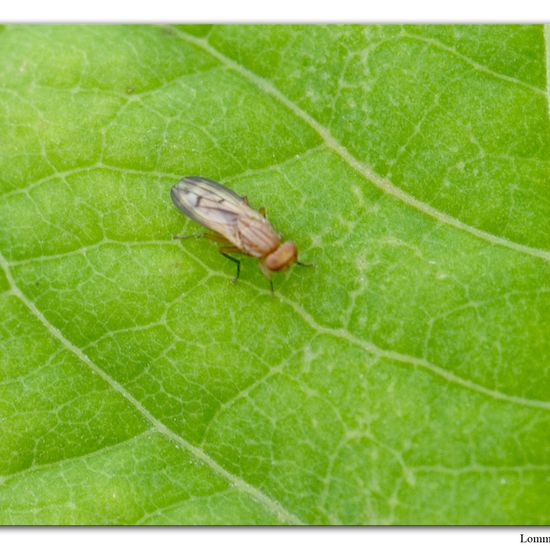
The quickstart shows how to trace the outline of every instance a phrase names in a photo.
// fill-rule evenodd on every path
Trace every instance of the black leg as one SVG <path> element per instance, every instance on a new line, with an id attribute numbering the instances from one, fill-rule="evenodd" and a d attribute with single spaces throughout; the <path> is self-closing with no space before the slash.
<path id="1" fill-rule="evenodd" d="M 237 273 L 232 282 L 236 283 L 240 275 L 240 260 L 237 259 L 223 252 L 220 252 L 220 254 L 233 262 L 237 264 Z"/>
<path id="2" fill-rule="evenodd" d="M 305 263 L 299 262 L 301 261 L 296 261 L 295 263 L 300 266 L 305 267 L 314 267 L 315 265 L 316 264 Z"/>
<path id="3" fill-rule="evenodd" d="M 273 282 L 270 278 L 270 287 L 272 296 L 274 295 L 274 291 Z"/>

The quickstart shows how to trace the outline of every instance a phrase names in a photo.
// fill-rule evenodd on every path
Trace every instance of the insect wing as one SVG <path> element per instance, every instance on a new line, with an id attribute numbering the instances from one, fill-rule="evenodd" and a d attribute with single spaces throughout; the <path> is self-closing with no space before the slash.
<path id="1" fill-rule="evenodd" d="M 190 218 L 207 228 L 218 233 L 237 246 L 241 246 L 238 230 L 239 218 L 261 218 L 261 215 L 249 207 L 243 198 L 231 190 L 214 181 L 198 176 L 187 176 L 171 188 L 171 197 L 176 207 Z"/>

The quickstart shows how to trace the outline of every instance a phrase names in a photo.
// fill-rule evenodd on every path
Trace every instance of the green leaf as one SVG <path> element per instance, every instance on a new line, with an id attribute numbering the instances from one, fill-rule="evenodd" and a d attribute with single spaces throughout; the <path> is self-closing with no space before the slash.
<path id="1" fill-rule="evenodd" d="M 0 419 L 0 522 L 10 524 L 547 524 L 550 520 L 550 225 L 550 140 L 547 74 L 550 33 L 540 26 L 6 26 L 0 34 Z M 274 297 L 252 258 L 245 259 L 239 284 L 231 285 L 235 266 L 220 256 L 211 241 L 171 239 L 199 229 L 172 206 L 168 190 L 183 174 L 217 179 L 265 208 L 275 227 L 297 243 L 302 261 L 316 263 L 313 269 L 296 267 L 275 277 Z"/>

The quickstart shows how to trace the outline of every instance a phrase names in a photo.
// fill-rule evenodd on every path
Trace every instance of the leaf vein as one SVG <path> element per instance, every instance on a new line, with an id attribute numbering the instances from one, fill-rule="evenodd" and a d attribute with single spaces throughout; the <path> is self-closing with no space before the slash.
<path id="1" fill-rule="evenodd" d="M 454 374 L 424 359 L 388 349 L 381 348 L 370 342 L 362 339 L 344 328 L 332 328 L 319 324 L 310 313 L 305 310 L 302 306 L 287 298 L 283 295 L 279 295 L 279 299 L 290 307 L 312 328 L 319 333 L 343 339 L 376 356 L 402 363 L 410 364 L 426 370 L 450 383 L 454 383 L 460 386 L 495 399 L 533 408 L 537 408 L 550 411 L 550 402 L 532 399 L 506 394 L 497 390 L 493 390 Z M 211 275 L 226 277 L 225 272 L 217 271 L 205 263 L 178 243 L 169 240 L 165 241 L 150 241 L 126 243 L 111 241 L 102 241 L 86 248 L 91 249 L 107 244 L 117 244 L 125 246 L 158 245 L 179 246 L 185 254 L 202 267 Z M 45 257 L 46 259 L 55 258 L 81 253 L 77 250 L 58 255 Z M 240 284 L 245 284 L 254 288 L 259 292 L 269 294 L 269 290 L 259 289 L 253 284 L 243 280 Z M 9 268 L 9 263 L 0 255 L 0 264 L 6 272 Z M 11 262 L 11 265 L 16 266 L 28 261 L 23 260 L 18 262 Z M 10 274 L 9 281 L 13 280 Z M 18 295 L 16 291 L 12 293 Z"/>
<path id="2" fill-rule="evenodd" d="M 5 485 L 13 479 L 36 472 L 48 470 L 74 461 L 91 458 L 96 456 L 105 454 L 113 450 L 118 449 L 132 443 L 132 442 L 153 430 L 144 430 L 126 439 L 105 446 L 86 453 L 65 458 L 50 462 L 38 464 L 34 464 L 26 468 L 16 471 L 4 476 L 0 476 L 0 487 Z"/>
<path id="3" fill-rule="evenodd" d="M 206 41 L 189 35 L 179 29 L 173 28 L 174 32 L 183 40 L 198 46 L 252 83 L 262 91 L 274 98 L 289 109 L 294 115 L 304 121 L 321 137 L 327 148 L 335 152 L 349 165 L 373 185 L 407 205 L 442 223 L 456 228 L 494 245 L 502 246 L 516 251 L 550 261 L 550 251 L 522 244 L 477 228 L 449 215 L 418 199 L 375 172 L 371 168 L 351 154 L 349 150 L 336 139 L 325 127 L 286 96 L 269 81 L 257 75 L 234 60 L 224 55 Z"/>
<path id="4" fill-rule="evenodd" d="M 530 90 L 538 94 L 546 95 L 545 90 L 532 85 L 513 77 L 497 72 L 448 46 L 438 40 L 418 35 L 407 31 L 402 34 L 401 36 L 429 44 L 436 48 L 444 51 L 460 59 L 474 68 L 479 71 L 492 76 L 496 78 L 522 87 Z"/>
<path id="5" fill-rule="evenodd" d="M 345 340 L 354 345 L 361 348 L 375 356 L 424 369 L 436 376 L 442 378 L 448 382 L 500 401 L 508 402 L 518 405 L 546 410 L 550 410 L 550 401 L 543 401 L 506 394 L 486 387 L 449 372 L 443 368 L 424 359 L 399 352 L 378 347 L 371 342 L 362 339 L 344 328 L 332 328 L 319 324 L 310 313 L 299 304 L 279 293 L 278 298 L 284 303 L 290 307 L 316 332 Z M 182 246 L 184 253 L 213 275 L 220 275 L 226 277 L 225 273 L 221 273 L 214 270 L 197 257 Z M 261 289 L 244 280 L 240 283 L 249 286 L 266 295 L 271 296 L 270 290 Z"/>
<path id="6" fill-rule="evenodd" d="M 225 479 L 232 485 L 248 495 L 271 511 L 277 517 L 283 521 L 293 524 L 304 524 L 297 516 L 284 508 L 282 504 L 263 492 L 258 488 L 251 485 L 242 478 L 230 472 L 212 458 L 202 449 L 194 445 L 172 430 L 158 419 L 135 397 L 121 384 L 113 378 L 97 365 L 78 347 L 65 337 L 59 329 L 53 325 L 28 297 L 18 287 L 11 273 L 8 263 L 2 254 L 0 254 L 0 266 L 3 270 L 13 293 L 42 324 L 51 335 L 63 346 L 70 351 L 87 366 L 90 370 L 101 378 L 116 392 L 124 398 L 160 433 L 184 450 L 191 454 L 211 468 L 216 474 Z"/>

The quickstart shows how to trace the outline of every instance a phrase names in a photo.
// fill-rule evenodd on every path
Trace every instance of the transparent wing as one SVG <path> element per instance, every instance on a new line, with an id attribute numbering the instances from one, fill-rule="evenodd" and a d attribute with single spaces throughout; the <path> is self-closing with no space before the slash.
<path id="1" fill-rule="evenodd" d="M 244 198 L 238 195 L 233 191 L 216 182 L 200 176 L 189 176 L 182 178 L 171 190 L 171 197 L 177 208 L 190 218 L 207 228 L 218 233 L 239 248 L 244 248 L 239 229 L 239 220 L 245 219 L 265 223 L 265 219 L 257 212 L 248 206 Z"/>

